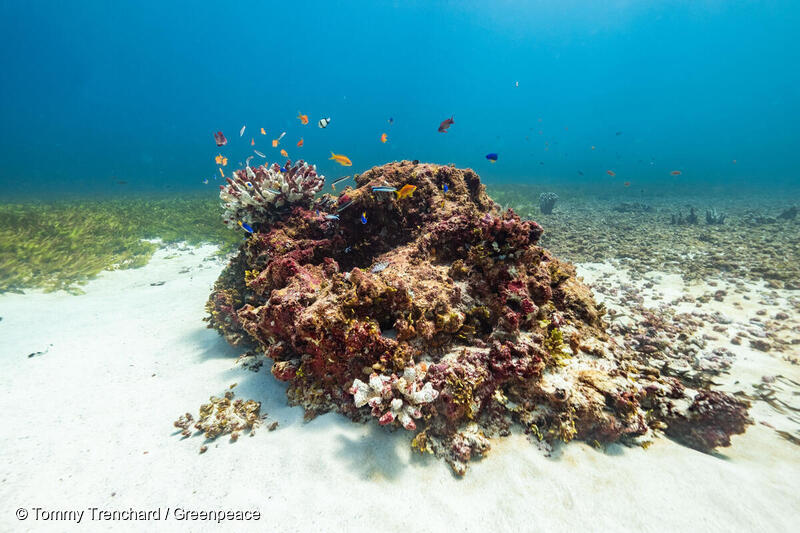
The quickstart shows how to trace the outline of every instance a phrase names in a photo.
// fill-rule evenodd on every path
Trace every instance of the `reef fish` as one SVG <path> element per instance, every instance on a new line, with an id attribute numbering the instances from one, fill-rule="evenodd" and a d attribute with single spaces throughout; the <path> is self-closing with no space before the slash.
<path id="1" fill-rule="evenodd" d="M 624 186 L 627 187 L 628 187 L 632 184 L 631 183 L 630 181 L 626 181 L 625 183 L 624 181 Z"/>
<path id="2" fill-rule="evenodd" d="M 275 195 L 279 195 L 282 193 L 279 191 L 274 189 L 268 188 L 264 189 L 269 193 Z"/>
<path id="3" fill-rule="evenodd" d="M 449 187 L 447 183 L 444 183 L 442 186 L 444 194 L 445 192 L 446 194 L 449 190 Z"/>
<path id="4" fill-rule="evenodd" d="M 403 198 L 412 196 L 417 187 L 415 185 L 407 184 L 397 191 L 396 192 L 398 200 Z"/>
<path id="5" fill-rule="evenodd" d="M 340 220 L 340 218 L 338 215 L 332 214 L 326 214 L 324 218 L 328 220 Z"/>
<path id="6" fill-rule="evenodd" d="M 611 170 L 607 170 L 606 173 L 610 176 L 616 176 L 616 174 L 615 172 Z"/>
<path id="7" fill-rule="evenodd" d="M 384 192 L 388 193 L 395 192 L 398 190 L 394 187 L 386 186 L 375 186 L 373 187 L 372 188 L 372 192 Z"/>
<path id="8" fill-rule="evenodd" d="M 254 153 L 259 156 L 263 158 L 266 158 L 266 155 L 261 152 L 257 150 L 254 150 Z"/>
<path id="9" fill-rule="evenodd" d="M 296 145 L 299 147 L 302 147 L 304 143 L 304 141 L 302 137 L 297 143 Z"/>
<path id="10" fill-rule="evenodd" d="M 243 136 L 244 133 L 246 129 L 246 124 L 244 127 L 243 125 L 241 129 L 240 130 L 240 137 Z"/>
<path id="11" fill-rule="evenodd" d="M 350 176 L 345 176 L 340 178 L 339 178 L 331 183 L 331 186 L 334 191 L 335 191 L 335 185 L 350 178 Z"/>
<path id="12" fill-rule="evenodd" d="M 250 226 L 245 223 L 241 221 L 238 221 L 238 225 L 244 229 L 246 231 L 251 234 L 255 233 L 254 232 L 253 230 Z"/>
<path id="13" fill-rule="evenodd" d="M 393 117 L 390 117 L 388 120 L 388 122 L 390 125 L 393 124 L 394 120 Z"/>
<path id="14" fill-rule="evenodd" d="M 318 124 L 319 128 L 326 128 L 329 124 L 331 120 L 329 116 L 328 118 L 324 118 L 319 121 Z"/>
<path id="15" fill-rule="evenodd" d="M 331 151 L 332 156 L 328 159 L 336 161 L 338 163 L 343 166 L 352 166 L 352 162 L 351 161 L 347 156 L 336 154 L 332 152 Z"/>
<path id="16" fill-rule="evenodd" d="M 671 171 L 670 173 L 672 176 L 676 176 L 681 175 L 681 171 L 677 170 L 673 170 L 675 171 Z"/>
<path id="17" fill-rule="evenodd" d="M 367 224 L 366 212 L 362 212 L 361 219 L 360 219 L 362 224 Z"/>
<path id="18" fill-rule="evenodd" d="M 309 123 L 309 120 L 307 115 L 304 115 L 299 113 L 297 118 L 301 121 L 301 124 L 306 125 Z"/>
<path id="19" fill-rule="evenodd" d="M 371 269 L 371 273 L 379 273 L 386 269 L 389 265 L 391 263 L 387 262 L 382 262 L 375 264 Z"/>
<path id="20" fill-rule="evenodd" d="M 251 146 L 254 146 L 255 144 L 254 138 L 251 138 Z"/>
<path id="21" fill-rule="evenodd" d="M 266 135 L 266 132 L 264 128 L 263 127 L 260 129 L 260 133 L 263 135 Z"/>
<path id="22" fill-rule="evenodd" d="M 288 154 L 285 149 L 281 149 L 281 151 L 280 152 L 283 157 L 288 157 Z"/>
<path id="23" fill-rule="evenodd" d="M 228 162 L 228 159 L 220 154 L 219 155 L 215 157 L 215 163 L 219 165 L 226 166 Z"/>
<path id="24" fill-rule="evenodd" d="M 386 143 L 388 139 L 388 137 L 386 133 L 383 133 L 380 138 L 382 143 Z"/>
<path id="25" fill-rule="evenodd" d="M 447 132 L 447 131 L 452 124 L 454 124 L 454 116 L 451 116 L 451 117 L 441 122 L 439 128 L 438 127 L 438 132 Z"/>
<path id="26" fill-rule="evenodd" d="M 491 163 L 495 163 L 497 161 L 498 157 L 499 156 L 495 153 L 490 153 L 486 155 L 486 159 L 488 159 Z"/>
<path id="27" fill-rule="evenodd" d="M 228 141 L 227 140 L 221 131 L 217 131 L 214 135 L 217 146 L 222 146 L 226 145 Z"/>
<path id="28" fill-rule="evenodd" d="M 222 168 L 219 168 L 220 175 L 223 177 L 224 177 L 224 172 Z"/>

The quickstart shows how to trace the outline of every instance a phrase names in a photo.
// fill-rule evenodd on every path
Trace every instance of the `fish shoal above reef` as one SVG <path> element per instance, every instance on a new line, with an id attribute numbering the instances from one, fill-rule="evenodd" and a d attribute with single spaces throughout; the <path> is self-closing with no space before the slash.
<path id="1" fill-rule="evenodd" d="M 218 330 L 231 344 L 244 346 L 273 361 L 272 374 L 288 384 L 289 403 L 304 407 L 308 417 L 335 410 L 359 422 L 374 416 L 380 424 L 402 427 L 415 433 L 412 447 L 444 458 L 462 476 L 470 460 L 487 454 L 492 438 L 508 435 L 515 425 L 545 446 L 578 438 L 598 446 L 615 441 L 644 445 L 661 432 L 703 452 L 730 444 L 730 435 L 743 433 L 750 421 L 746 402 L 720 392 L 690 388 L 642 362 L 607 336 L 603 306 L 596 304 L 589 289 L 576 278 L 574 266 L 557 259 L 537 244 L 544 230 L 535 221 L 523 221 L 512 210 L 500 211 L 473 170 L 404 161 L 375 167 L 355 177 L 356 189 L 348 187 L 340 196 L 304 197 L 281 216 L 252 221 L 253 231 L 218 279 L 207 304 L 209 326 Z M 400 188 L 408 184 L 417 186 L 413 196 L 403 198 L 371 191 L 376 186 Z M 346 203 L 355 204 L 340 212 L 340 221 L 328 221 L 323 215 Z"/>

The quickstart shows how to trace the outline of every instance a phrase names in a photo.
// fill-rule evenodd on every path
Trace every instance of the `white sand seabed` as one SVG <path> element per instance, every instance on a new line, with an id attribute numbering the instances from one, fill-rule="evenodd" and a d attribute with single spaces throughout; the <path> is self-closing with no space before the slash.
<path id="1" fill-rule="evenodd" d="M 304 424 L 301 409 L 287 407 L 283 385 L 262 372 L 257 374 L 233 365 L 239 352 L 202 323 L 205 301 L 223 263 L 209 259 L 216 249 L 209 246 L 191 249 L 159 251 L 147 267 L 104 273 L 85 287 L 86 295 L 30 293 L 0 296 L 0 531 L 47 530 L 217 530 L 217 522 L 176 521 L 175 510 L 260 510 L 260 521 L 222 523 L 227 529 L 269 531 L 676 531 L 797 531 L 800 519 L 800 450 L 758 423 L 715 456 L 701 453 L 660 438 L 647 450 L 614 445 L 603 451 L 573 441 L 548 458 L 522 435 L 496 440 L 488 458 L 473 463 L 464 479 L 455 478 L 444 461 L 412 454 L 405 431 L 390 432 L 374 424 L 360 425 L 332 413 Z M 198 406 L 237 381 L 237 396 L 262 401 L 262 410 L 281 425 L 272 433 L 261 427 L 252 438 L 216 439 L 205 454 L 198 454 L 202 436 L 181 440 L 172 425 L 177 416 Z M 162 509 L 161 522 L 90 521 L 90 507 L 113 511 Z M 48 511 L 84 511 L 81 524 L 35 518 L 35 507 Z M 29 511 L 26 521 L 15 518 L 18 507 Z M 29 358 L 27 354 L 47 349 L 46 353 Z"/>

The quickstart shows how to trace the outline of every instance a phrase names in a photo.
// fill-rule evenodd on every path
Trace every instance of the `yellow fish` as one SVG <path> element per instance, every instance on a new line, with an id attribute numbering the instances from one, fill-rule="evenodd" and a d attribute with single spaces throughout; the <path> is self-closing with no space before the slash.
<path id="1" fill-rule="evenodd" d="M 397 196 L 398 200 L 402 199 L 406 197 L 412 197 L 414 192 L 417 187 L 410 184 L 405 184 L 400 190 L 396 191 Z"/>
<path id="2" fill-rule="evenodd" d="M 222 169 L 223 168 L 219 168 L 219 171 L 222 177 L 224 177 L 224 173 Z"/>
<path id="3" fill-rule="evenodd" d="M 280 152 L 283 157 L 288 157 L 288 154 L 285 149 L 282 149 Z"/>
<path id="4" fill-rule="evenodd" d="M 220 154 L 221 155 L 215 156 L 215 160 L 218 165 L 226 166 L 228 161 L 226 157 L 225 157 Z"/>
<path id="5" fill-rule="evenodd" d="M 309 123 L 309 120 L 307 115 L 304 115 L 299 113 L 297 118 L 301 121 L 301 124 L 306 125 Z"/>
<path id="6" fill-rule="evenodd" d="M 352 166 L 352 163 L 350 159 L 346 156 L 342 155 L 338 155 L 332 152 L 331 151 L 332 156 L 328 159 L 338 162 L 340 165 L 345 166 Z"/>
<path id="7" fill-rule="evenodd" d="M 388 137 L 386 133 L 383 133 L 381 136 L 381 141 L 382 143 L 386 143 L 388 139 Z"/>
<path id="8" fill-rule="evenodd" d="M 273 139 L 272 144 L 273 147 L 277 147 L 278 145 L 279 140 L 277 139 Z"/>

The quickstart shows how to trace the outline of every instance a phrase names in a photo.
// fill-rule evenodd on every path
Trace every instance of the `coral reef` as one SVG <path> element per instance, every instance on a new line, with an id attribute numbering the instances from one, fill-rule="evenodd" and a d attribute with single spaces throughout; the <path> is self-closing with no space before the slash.
<path id="1" fill-rule="evenodd" d="M 537 244 L 544 230 L 535 221 L 524 221 L 511 210 L 500 211 L 472 170 L 404 161 L 376 167 L 354 177 L 357 187 L 345 189 L 339 197 L 324 195 L 308 206 L 298 204 L 279 216 L 265 208 L 250 209 L 255 229 L 216 283 L 208 302 L 209 324 L 234 344 L 247 344 L 273 361 L 271 373 L 288 384 L 289 402 L 305 407 L 307 417 L 334 410 L 360 422 L 376 417 L 381 424 L 417 432 L 412 441 L 414 449 L 443 457 L 461 475 L 470 460 L 487 454 L 492 439 L 519 427 L 545 447 L 578 438 L 598 445 L 618 441 L 637 443 L 660 431 L 705 451 L 727 443 L 730 435 L 741 433 L 748 422 L 747 403 L 721 393 L 687 389 L 675 378 L 662 375 L 630 350 L 617 344 L 606 334 L 602 306 L 595 304 L 589 289 L 577 280 L 573 266 L 559 260 Z M 415 185 L 414 197 L 399 197 L 379 190 Z"/>
<path id="2" fill-rule="evenodd" d="M 557 194 L 551 192 L 542 193 L 539 197 L 539 206 L 541 214 L 552 214 L 554 206 L 559 198 Z"/>
<path id="3" fill-rule="evenodd" d="M 671 215 L 671 224 L 676 225 L 696 225 L 698 222 L 698 218 L 694 207 L 690 207 L 690 211 L 686 218 L 684 218 L 682 213 L 675 214 Z"/>

